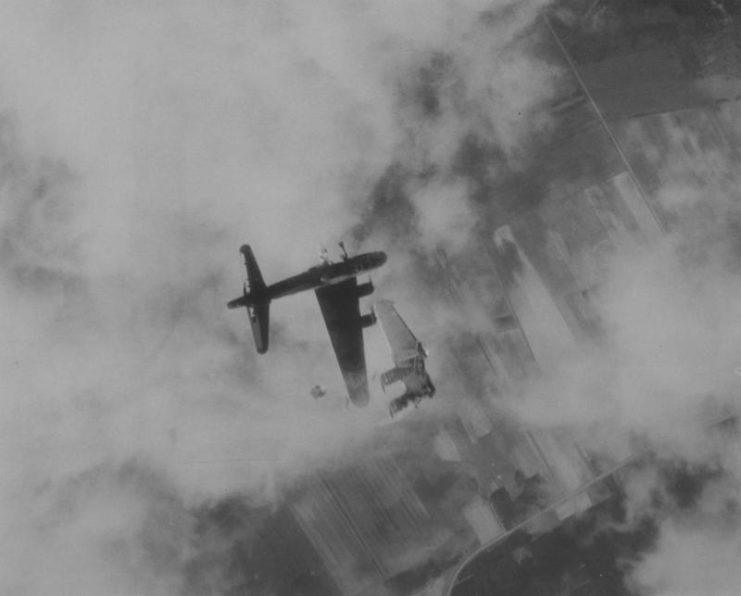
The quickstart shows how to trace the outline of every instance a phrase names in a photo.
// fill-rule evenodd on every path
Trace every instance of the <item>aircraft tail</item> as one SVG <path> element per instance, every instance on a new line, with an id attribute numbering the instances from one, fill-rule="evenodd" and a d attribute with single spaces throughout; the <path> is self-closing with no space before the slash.
<path id="1" fill-rule="evenodd" d="M 229 302 L 227 306 L 232 309 L 246 306 L 257 351 L 261 354 L 267 352 L 269 340 L 269 309 L 270 299 L 265 297 L 264 290 L 266 286 L 253 252 L 250 246 L 244 244 L 239 251 L 244 255 L 249 287 L 245 284 L 242 296 Z"/>
<path id="2" fill-rule="evenodd" d="M 269 340 L 269 301 L 265 301 L 248 308 L 248 313 L 255 343 L 257 352 L 261 354 L 267 352 Z"/>
<path id="3" fill-rule="evenodd" d="M 258 294 L 265 289 L 266 285 L 264 281 L 259 267 L 253 252 L 250 246 L 245 244 L 240 249 L 240 251 L 244 257 L 249 287 L 252 294 Z"/>

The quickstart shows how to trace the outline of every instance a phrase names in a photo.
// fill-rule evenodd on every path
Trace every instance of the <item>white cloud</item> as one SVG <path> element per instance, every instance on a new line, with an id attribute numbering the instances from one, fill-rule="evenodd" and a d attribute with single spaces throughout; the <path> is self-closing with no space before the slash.
<path id="1" fill-rule="evenodd" d="M 741 548 L 738 535 L 721 527 L 712 528 L 707 525 L 699 527 L 684 527 L 676 523 L 668 522 L 662 526 L 660 539 L 656 552 L 648 556 L 642 565 L 635 579 L 639 588 L 650 589 L 650 593 L 659 596 L 699 596 L 703 595 L 726 596 L 737 594 L 741 579 L 737 563 Z"/>
<path id="2" fill-rule="evenodd" d="M 13 593 L 177 593 L 188 506 L 243 491 L 263 501 L 278 498 L 285 479 L 306 473 L 362 441 L 386 415 L 384 408 L 358 411 L 341 407 L 344 389 L 311 295 L 294 298 L 274 307 L 272 354 L 256 359 L 243 315 L 224 309 L 241 287 L 240 243 L 251 242 L 269 282 L 311 264 L 320 243 L 331 243 L 357 222 L 373 183 L 407 149 L 409 137 L 399 90 L 405 78 L 438 51 L 457 57 L 460 80 L 476 79 L 469 100 L 477 104 L 474 121 L 458 112 L 448 120 L 464 130 L 483 119 L 496 128 L 500 113 L 487 107 L 497 70 L 483 66 L 534 18 L 541 2 L 465 2 L 307 3 L 107 2 L 6 2 L 0 10 L 0 108 L 2 112 L 2 253 L 0 374 L 6 382 L 0 415 L 1 511 L 0 576 Z M 461 220 L 453 239 L 463 237 L 469 216 L 463 187 L 451 184 L 459 203 L 418 203 L 423 235 L 450 241 L 442 221 Z M 146 531 L 171 509 L 184 529 L 162 539 L 173 560 L 147 559 Z M 481 11 L 491 9 L 509 24 L 495 43 L 479 28 Z M 517 142 L 517 119 L 492 141 L 512 146 Z M 446 168 L 453 146 L 438 155 L 426 140 L 421 151 Z M 328 398 L 314 402 L 307 392 L 317 381 L 330 387 Z M 510 111 L 517 102 L 509 95 L 500 103 Z M 136 479 L 138 469 L 150 470 L 152 478 Z"/>
<path id="3" fill-rule="evenodd" d="M 604 332 L 598 342 L 579 345 L 579 349 L 555 354 L 556 364 L 524 390 L 513 407 L 525 421 L 544 426 L 566 427 L 594 450 L 619 459 L 631 453 L 654 453 L 658 467 L 673 461 L 690 462 L 691 473 L 698 472 L 699 501 L 685 508 L 672 506 L 671 499 L 657 502 L 656 496 L 667 489 L 667 477 L 659 468 L 644 468 L 628 478 L 626 489 L 629 524 L 654 515 L 659 528 L 657 544 L 636 567 L 632 576 L 640 593 L 665 595 L 736 594 L 740 584 L 736 563 L 739 538 L 735 511 L 738 501 L 738 442 L 709 425 L 721 416 L 738 413 L 739 370 L 741 272 L 737 262 L 738 248 L 737 165 L 734 151 L 700 137 L 695 119 L 664 115 L 641 127 L 640 119 L 627 127 L 627 142 L 634 156 L 638 151 L 659 182 L 652 198 L 673 223 L 665 236 L 638 246 L 615 245 L 602 285 L 593 294 Z M 723 481 L 702 479 L 701 470 L 712 469 L 720 473 Z"/>

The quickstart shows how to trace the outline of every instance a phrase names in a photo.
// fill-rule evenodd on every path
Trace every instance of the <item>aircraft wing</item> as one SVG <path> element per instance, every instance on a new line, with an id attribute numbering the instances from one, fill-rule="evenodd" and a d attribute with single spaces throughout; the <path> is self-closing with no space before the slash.
<path id="1" fill-rule="evenodd" d="M 362 330 L 364 325 L 360 314 L 358 289 L 356 277 L 345 281 L 316 289 L 315 291 L 336 356 L 351 399 L 356 406 L 365 406 L 369 400 L 369 395 Z"/>
<path id="2" fill-rule="evenodd" d="M 417 339 L 395 309 L 393 302 L 388 300 L 381 300 L 374 305 L 374 310 L 380 322 L 391 349 L 394 363 L 397 367 L 408 365 L 409 361 L 419 356 L 419 343 Z"/>

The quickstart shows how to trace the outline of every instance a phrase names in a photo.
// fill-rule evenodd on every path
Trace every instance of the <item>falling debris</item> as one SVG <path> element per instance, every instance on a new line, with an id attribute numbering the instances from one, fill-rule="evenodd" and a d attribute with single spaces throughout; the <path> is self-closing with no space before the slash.
<path id="1" fill-rule="evenodd" d="M 310 391 L 311 396 L 315 399 L 318 399 L 326 395 L 326 390 L 322 385 L 318 384 L 313 387 Z"/>
<path id="2" fill-rule="evenodd" d="M 383 299 L 374 305 L 374 311 L 381 324 L 391 349 L 394 367 L 381 375 L 381 386 L 385 392 L 386 386 L 398 381 L 402 382 L 406 388 L 404 394 L 392 400 L 389 407 L 389 411 L 392 416 L 406 407 L 411 403 L 416 406 L 424 397 L 432 398 L 435 393 L 435 388 L 425 368 L 425 360 L 427 352 L 397 312 L 392 301 Z"/>

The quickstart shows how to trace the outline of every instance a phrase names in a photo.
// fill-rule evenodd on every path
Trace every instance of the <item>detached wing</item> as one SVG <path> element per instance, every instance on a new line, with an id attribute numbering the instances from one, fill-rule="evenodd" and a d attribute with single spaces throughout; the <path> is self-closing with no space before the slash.
<path id="1" fill-rule="evenodd" d="M 395 309 L 392 301 L 386 300 L 381 300 L 374 305 L 374 310 L 378 319 L 379 319 L 385 335 L 390 346 L 394 363 L 396 367 L 409 366 L 409 361 L 414 359 L 420 355 L 419 347 L 419 343 L 417 339 Z"/>
<path id="2" fill-rule="evenodd" d="M 364 325 L 359 309 L 358 285 L 355 277 L 339 283 L 319 288 L 315 291 L 331 341 L 340 368 L 351 399 L 356 406 L 366 406 L 369 400 L 369 395 L 362 330 Z"/>

